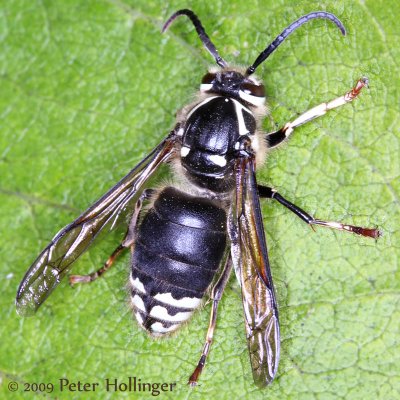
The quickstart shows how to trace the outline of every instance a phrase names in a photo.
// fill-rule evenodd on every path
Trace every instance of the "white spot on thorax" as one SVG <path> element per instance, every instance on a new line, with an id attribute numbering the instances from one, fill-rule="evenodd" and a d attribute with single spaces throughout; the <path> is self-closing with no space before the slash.
<path id="1" fill-rule="evenodd" d="M 182 146 L 181 149 L 181 157 L 186 157 L 189 153 L 191 149 L 190 148 L 186 146 Z"/>
<path id="2" fill-rule="evenodd" d="M 223 167 L 227 164 L 227 160 L 226 160 L 225 156 L 217 155 L 211 155 L 208 157 L 210 161 L 211 161 L 215 164 L 221 167 Z"/>

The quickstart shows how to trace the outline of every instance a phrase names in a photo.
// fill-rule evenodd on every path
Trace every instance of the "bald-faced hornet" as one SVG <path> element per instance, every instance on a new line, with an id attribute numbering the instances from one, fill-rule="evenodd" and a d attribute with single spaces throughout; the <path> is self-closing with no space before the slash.
<path id="1" fill-rule="evenodd" d="M 312 108 L 278 130 L 267 134 L 260 132 L 261 120 L 266 114 L 264 85 L 253 74 L 258 66 L 295 30 L 305 23 L 317 18 L 330 19 L 345 35 L 345 28 L 335 15 L 325 12 L 314 12 L 301 17 L 290 25 L 260 54 L 252 65 L 246 69 L 230 67 L 218 53 L 198 18 L 191 10 L 183 9 L 173 14 L 164 25 L 163 32 L 178 16 L 185 15 L 192 22 L 204 46 L 211 54 L 219 67 L 212 69 L 203 77 L 197 99 L 178 113 L 175 127 L 165 139 L 143 160 L 118 183 L 73 222 L 60 231 L 38 257 L 24 276 L 17 293 L 16 306 L 19 314 L 25 316 L 33 314 L 71 269 L 72 265 L 92 244 L 101 231 L 113 228 L 117 222 L 124 221 L 123 214 L 129 213 L 128 229 L 125 238 L 100 270 L 85 276 L 74 275 L 69 278 L 71 283 L 91 282 L 108 270 L 118 255 L 129 247 L 132 253 L 129 293 L 133 312 L 140 326 L 153 336 L 164 336 L 178 329 L 200 305 L 205 293 L 213 283 L 211 318 L 202 355 L 188 382 L 193 385 L 198 381 L 210 349 L 216 323 L 218 304 L 233 268 L 241 288 L 249 352 L 255 384 L 262 387 L 269 384 L 276 375 L 280 353 L 278 312 L 268 257 L 259 198 L 275 199 L 311 226 L 317 225 L 351 232 L 376 239 L 380 234 L 378 229 L 364 228 L 316 219 L 284 198 L 274 189 L 257 184 L 255 170 L 264 163 L 266 151 L 284 142 L 297 127 L 353 100 L 367 83 L 367 78 L 360 79 L 352 90 L 337 98 Z M 147 182 L 163 163 L 173 164 L 176 183 L 167 187 L 156 189 L 145 188 Z"/>

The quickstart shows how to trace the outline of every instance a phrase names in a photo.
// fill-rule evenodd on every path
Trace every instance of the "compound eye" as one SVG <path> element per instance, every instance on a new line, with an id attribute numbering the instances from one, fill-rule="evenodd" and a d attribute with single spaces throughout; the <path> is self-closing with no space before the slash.
<path id="1" fill-rule="evenodd" d="M 265 89 L 263 85 L 258 85 L 251 83 L 250 83 L 246 82 L 248 83 L 243 83 L 241 86 L 241 90 L 247 95 L 264 98 L 265 96 Z"/>
<path id="2" fill-rule="evenodd" d="M 206 92 L 211 90 L 213 86 L 213 83 L 216 77 L 216 74 L 214 73 L 210 73 L 210 72 L 203 76 L 202 81 L 200 86 L 200 90 L 203 92 Z"/>
<path id="3" fill-rule="evenodd" d="M 212 84 L 216 76 L 216 74 L 214 73 L 207 73 L 207 74 L 203 76 L 201 84 Z"/>

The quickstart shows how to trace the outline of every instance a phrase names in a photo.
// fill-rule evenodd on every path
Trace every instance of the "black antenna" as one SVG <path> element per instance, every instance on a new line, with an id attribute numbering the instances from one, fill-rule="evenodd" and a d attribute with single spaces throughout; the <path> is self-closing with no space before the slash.
<path id="1" fill-rule="evenodd" d="M 343 35 L 346 35 L 346 31 L 341 21 L 334 15 L 330 13 L 320 11 L 318 12 L 313 12 L 303 16 L 298 19 L 281 32 L 267 48 L 262 52 L 260 54 L 252 65 L 247 69 L 246 74 L 251 75 L 262 62 L 266 60 L 269 56 L 291 33 L 302 25 L 309 21 L 313 19 L 319 18 L 328 19 L 338 26 L 341 31 Z"/>
<path id="2" fill-rule="evenodd" d="M 213 43 L 211 41 L 200 21 L 194 12 L 188 9 L 181 9 L 176 12 L 167 20 L 162 29 L 163 34 L 170 25 L 178 16 L 183 15 L 187 16 L 193 24 L 197 32 L 200 39 L 205 47 L 215 59 L 216 63 L 221 67 L 224 68 L 228 66 L 225 60 L 222 59 Z"/>

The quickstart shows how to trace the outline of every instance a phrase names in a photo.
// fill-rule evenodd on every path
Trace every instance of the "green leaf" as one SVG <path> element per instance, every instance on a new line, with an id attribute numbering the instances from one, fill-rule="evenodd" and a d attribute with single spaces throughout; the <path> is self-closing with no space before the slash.
<path id="1" fill-rule="evenodd" d="M 35 395 L 24 393 L 24 382 L 54 384 L 54 391 L 45 395 L 49 398 L 149 398 L 149 393 L 107 392 L 103 381 L 107 378 L 126 382 L 131 375 L 145 382 L 176 382 L 176 388 L 159 396 L 177 399 L 229 399 L 233 398 L 276 399 L 397 399 L 400 393 L 399 324 L 399 199 L 400 193 L 399 138 L 399 9 L 397 1 L 322 2 L 262 1 L 164 2 L 132 1 L 35 1 L 3 1 L 0 10 L 1 55 L 0 126 L 0 277 L 3 285 L 0 297 L 0 397 L 17 399 Z M 210 303 L 172 338 L 155 342 L 137 327 L 126 304 L 125 284 L 129 265 L 128 256 L 122 257 L 108 275 L 92 284 L 71 289 L 64 281 L 33 318 L 22 319 L 15 313 L 14 300 L 16 289 L 30 263 L 60 228 L 72 220 L 134 166 L 173 127 L 176 110 L 190 102 L 208 65 L 213 63 L 187 20 L 179 19 L 164 36 L 159 33 L 163 22 L 178 8 L 191 8 L 198 14 L 222 56 L 233 64 L 249 65 L 263 48 L 286 26 L 304 13 L 321 9 L 336 13 L 349 31 L 344 39 L 333 24 L 317 19 L 298 29 L 258 70 L 258 76 L 264 80 L 269 97 L 270 115 L 263 124 L 266 131 L 275 129 L 310 107 L 345 93 L 361 75 L 370 78 L 370 89 L 363 92 L 358 100 L 298 129 L 287 145 L 270 154 L 257 179 L 278 189 L 283 195 L 317 217 L 368 226 L 379 226 L 385 235 L 377 241 L 319 228 L 316 233 L 278 204 L 266 201 L 263 207 L 272 270 L 279 301 L 282 339 L 281 360 L 277 377 L 271 386 L 261 391 L 253 385 L 246 345 L 240 291 L 232 278 L 221 303 L 215 341 L 199 386 L 192 390 L 185 385 L 201 352 L 208 321 Z M 99 268 L 121 238 L 124 229 L 107 237 L 76 263 L 74 273 L 85 273 Z M 60 378 L 99 384 L 95 392 L 59 391 Z M 20 384 L 17 392 L 8 391 L 11 380 Z"/>

